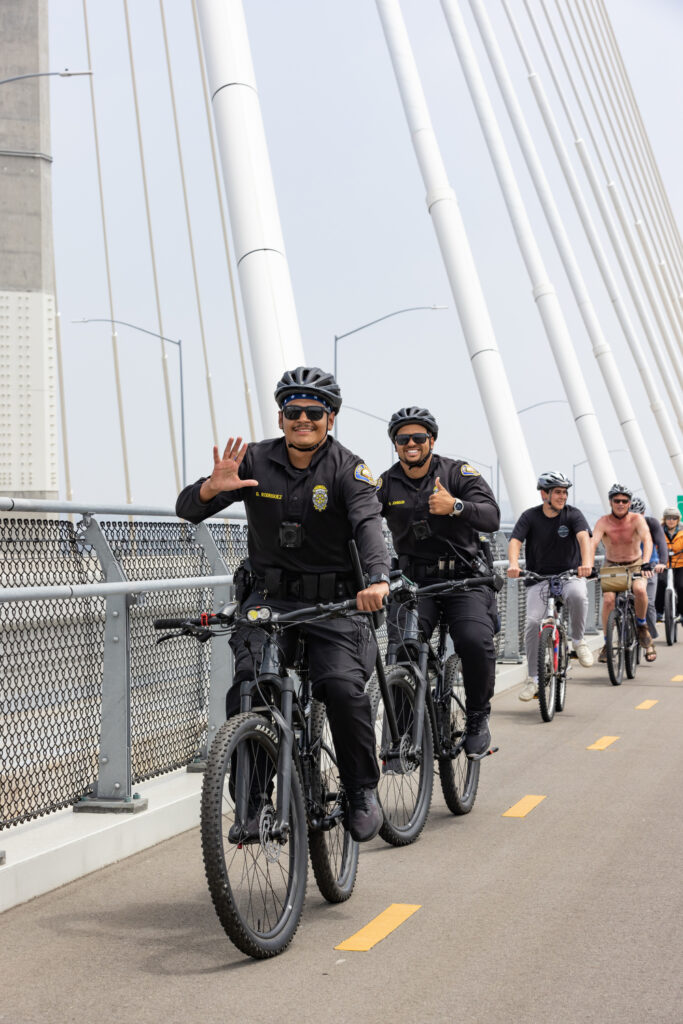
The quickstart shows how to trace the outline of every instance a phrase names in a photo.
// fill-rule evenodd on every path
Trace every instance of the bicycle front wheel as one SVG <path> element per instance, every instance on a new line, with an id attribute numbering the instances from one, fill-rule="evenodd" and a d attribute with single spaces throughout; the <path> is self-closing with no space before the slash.
<path id="1" fill-rule="evenodd" d="M 324 705 L 319 701 L 313 699 L 311 707 L 311 738 L 317 748 L 314 752 L 312 776 L 312 802 L 315 815 L 320 817 L 320 827 L 309 827 L 309 852 L 315 877 L 320 893 L 329 903 L 342 903 L 351 896 L 356 879 L 359 851 L 359 847 L 346 829 L 343 802 L 343 794 L 331 732 Z"/>
<path id="2" fill-rule="evenodd" d="M 674 594 L 672 590 L 667 588 L 664 598 L 664 611 L 665 631 L 666 641 L 668 646 L 672 646 L 676 641 L 677 637 L 677 623 Z"/>
<path id="3" fill-rule="evenodd" d="M 627 677 L 632 680 L 635 677 L 637 666 L 639 662 L 639 643 L 637 629 L 637 625 L 633 611 L 629 610 L 626 615 L 624 634 L 624 664 Z"/>
<path id="4" fill-rule="evenodd" d="M 307 874 L 306 819 L 298 776 L 293 765 L 289 806 L 289 832 L 285 840 L 273 836 L 278 783 L 277 774 L 278 737 L 274 728 L 264 717 L 251 713 L 243 713 L 229 719 L 219 730 L 212 744 L 203 781 L 201 808 L 201 835 L 204 863 L 210 893 L 219 919 L 230 939 L 244 953 L 258 959 L 269 958 L 283 951 L 291 941 L 298 927 L 303 907 Z M 242 809 L 242 821 L 236 815 L 236 795 L 240 791 L 248 796 L 248 806 Z M 239 774 L 242 770 L 247 776 L 241 789 Z"/>
<path id="5" fill-rule="evenodd" d="M 540 710 L 543 721 L 550 722 L 554 716 L 556 704 L 557 673 L 555 667 L 555 657 L 554 644 L 555 632 L 554 628 L 546 627 L 540 631 L 538 654 L 538 697 Z"/>
<path id="6" fill-rule="evenodd" d="M 624 645 L 621 633 L 622 623 L 622 614 L 615 608 L 609 614 L 607 623 L 606 644 L 607 664 L 610 681 L 615 687 L 622 684 L 624 670 Z"/>
<path id="7" fill-rule="evenodd" d="M 373 680 L 370 698 L 374 713 L 375 735 L 380 764 L 380 777 L 378 785 L 378 797 L 385 817 L 379 834 L 384 841 L 395 846 L 403 846 L 415 841 L 421 833 L 428 815 L 433 789 L 433 764 L 434 754 L 431 724 L 426 704 L 424 714 L 419 753 L 412 752 L 415 697 L 415 679 L 410 669 L 396 666 L 387 673 L 386 683 L 398 725 L 399 745 L 397 751 L 391 751 L 391 736 L 383 699 L 378 680 Z"/>
<path id="8" fill-rule="evenodd" d="M 445 704 L 437 707 L 437 717 L 440 727 L 439 743 L 443 745 L 439 753 L 439 772 L 442 791 L 448 809 L 456 816 L 467 814 L 472 810 L 477 793 L 481 761 L 467 758 L 464 749 L 464 741 L 466 721 L 466 701 L 460 659 L 454 654 L 445 662 L 444 679 L 446 693 Z"/>

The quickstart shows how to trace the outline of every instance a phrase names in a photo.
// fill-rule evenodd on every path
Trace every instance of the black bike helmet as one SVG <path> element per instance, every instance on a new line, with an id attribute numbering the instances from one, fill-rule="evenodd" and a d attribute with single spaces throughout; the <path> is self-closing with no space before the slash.
<path id="1" fill-rule="evenodd" d="M 334 413 L 338 412 L 342 404 L 341 391 L 333 375 L 316 367 L 298 367 L 293 370 L 285 372 L 275 388 L 274 396 L 278 406 L 282 409 L 285 399 L 293 395 L 304 394 L 327 404 Z"/>
<path id="2" fill-rule="evenodd" d="M 633 512 L 643 515 L 645 514 L 646 510 L 645 502 L 641 498 L 635 497 L 631 499 L 630 510 Z"/>
<path id="3" fill-rule="evenodd" d="M 409 423 L 417 423 L 421 425 L 436 439 L 438 435 L 438 424 L 428 409 L 417 406 L 410 406 L 401 408 L 391 416 L 388 427 L 388 434 L 392 442 L 402 426 Z"/>
<path id="4" fill-rule="evenodd" d="M 610 500 L 617 495 L 622 495 L 632 499 L 633 497 L 632 491 L 627 487 L 619 484 L 620 483 L 614 483 L 611 487 L 608 493 L 608 499 Z"/>
<path id="5" fill-rule="evenodd" d="M 553 488 L 559 487 L 569 489 L 572 485 L 572 481 L 565 475 L 558 471 L 545 471 L 539 477 L 537 483 L 537 489 L 549 491 Z"/>

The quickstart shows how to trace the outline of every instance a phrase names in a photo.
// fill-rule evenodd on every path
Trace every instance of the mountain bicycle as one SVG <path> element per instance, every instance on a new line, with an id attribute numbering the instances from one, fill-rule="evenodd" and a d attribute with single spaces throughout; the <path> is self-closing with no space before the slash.
<path id="1" fill-rule="evenodd" d="M 565 581 L 579 575 L 574 568 L 558 574 L 541 575 L 526 569 L 521 575 L 525 578 L 541 584 L 547 583 L 547 600 L 546 609 L 539 626 L 539 638 L 537 668 L 539 708 L 543 722 L 551 722 L 556 711 L 561 713 L 565 707 L 569 658 L 569 648 L 564 613 L 563 585 Z"/>
<path id="2" fill-rule="evenodd" d="M 664 596 L 664 615 L 665 633 L 667 645 L 670 646 L 677 642 L 678 619 L 677 596 L 674 584 L 674 571 L 670 566 L 667 570 L 667 579 L 666 588 Z"/>
<path id="3" fill-rule="evenodd" d="M 634 679 L 640 658 L 640 649 L 635 608 L 635 599 L 630 585 L 629 589 L 616 593 L 614 609 L 609 614 L 607 623 L 606 642 L 607 667 L 610 680 L 613 686 L 621 685 L 625 670 L 627 678 Z M 640 573 L 632 573 L 633 578 L 640 576 Z"/>
<path id="4" fill-rule="evenodd" d="M 466 718 L 464 689 L 460 660 L 456 653 L 446 657 L 448 628 L 442 611 L 438 622 L 435 647 L 419 631 L 417 598 L 422 595 L 443 595 L 480 586 L 498 586 L 496 576 L 479 576 L 468 579 L 444 581 L 419 587 L 404 578 L 391 585 L 391 599 L 399 604 L 397 622 L 401 636 L 397 654 L 387 658 L 386 688 L 394 715 L 387 714 L 387 705 L 378 681 L 373 675 L 368 688 L 373 711 L 380 769 L 378 796 L 385 817 L 379 836 L 393 846 L 403 846 L 415 841 L 421 834 L 428 816 L 433 790 L 434 760 L 438 762 L 440 783 L 446 804 L 453 815 L 463 815 L 472 811 L 478 787 L 481 758 L 499 749 L 494 747 L 480 756 L 467 756 L 464 751 Z M 399 742 L 392 743 L 390 717 L 395 717 Z"/>
<path id="5" fill-rule="evenodd" d="M 154 622 L 156 630 L 173 630 L 157 642 L 188 635 L 202 642 L 232 633 L 239 625 L 263 631 L 264 641 L 256 676 L 240 685 L 240 713 L 228 719 L 219 729 L 211 745 L 203 781 L 201 804 L 201 839 L 206 876 L 214 908 L 229 938 L 243 953 L 260 960 L 280 953 L 288 946 L 298 928 L 304 904 L 308 862 L 306 842 L 318 888 L 327 902 L 340 903 L 352 896 L 360 851 L 345 825 L 347 803 L 338 772 L 336 756 L 324 705 L 312 697 L 305 638 L 300 635 L 291 665 L 287 665 L 281 638 L 286 629 L 322 619 L 359 613 L 355 598 L 280 613 L 262 604 L 240 614 L 236 602 L 198 619 L 164 619 Z M 294 669 L 300 681 L 299 688 L 287 669 Z"/>

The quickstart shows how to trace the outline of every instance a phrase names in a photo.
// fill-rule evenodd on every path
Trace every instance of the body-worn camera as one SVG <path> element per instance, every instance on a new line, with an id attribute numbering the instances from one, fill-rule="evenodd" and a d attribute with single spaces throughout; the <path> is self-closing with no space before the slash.
<path id="1" fill-rule="evenodd" d="M 420 520 L 412 523 L 411 526 L 411 530 L 416 541 L 422 541 L 427 539 L 432 536 L 432 530 L 427 520 Z"/>
<path id="2" fill-rule="evenodd" d="M 292 549 L 301 547 L 303 542 L 303 528 L 301 523 L 290 521 L 285 521 L 281 523 L 279 530 L 279 542 L 281 547 Z"/>

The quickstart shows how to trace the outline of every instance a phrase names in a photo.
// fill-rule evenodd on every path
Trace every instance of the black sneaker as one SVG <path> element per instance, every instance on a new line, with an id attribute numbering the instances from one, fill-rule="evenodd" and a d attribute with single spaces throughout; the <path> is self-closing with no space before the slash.
<path id="1" fill-rule="evenodd" d="M 378 833 L 383 823 L 383 813 L 379 805 L 376 787 L 365 787 L 355 790 L 347 790 L 348 807 L 347 820 L 347 827 L 353 839 L 358 842 L 365 842 L 374 838 Z"/>
<path id="2" fill-rule="evenodd" d="M 464 747 L 466 755 L 472 757 L 481 757 L 487 753 L 491 744 L 491 736 L 488 724 L 488 715 L 484 712 L 468 712 L 466 720 L 466 735 Z"/>

